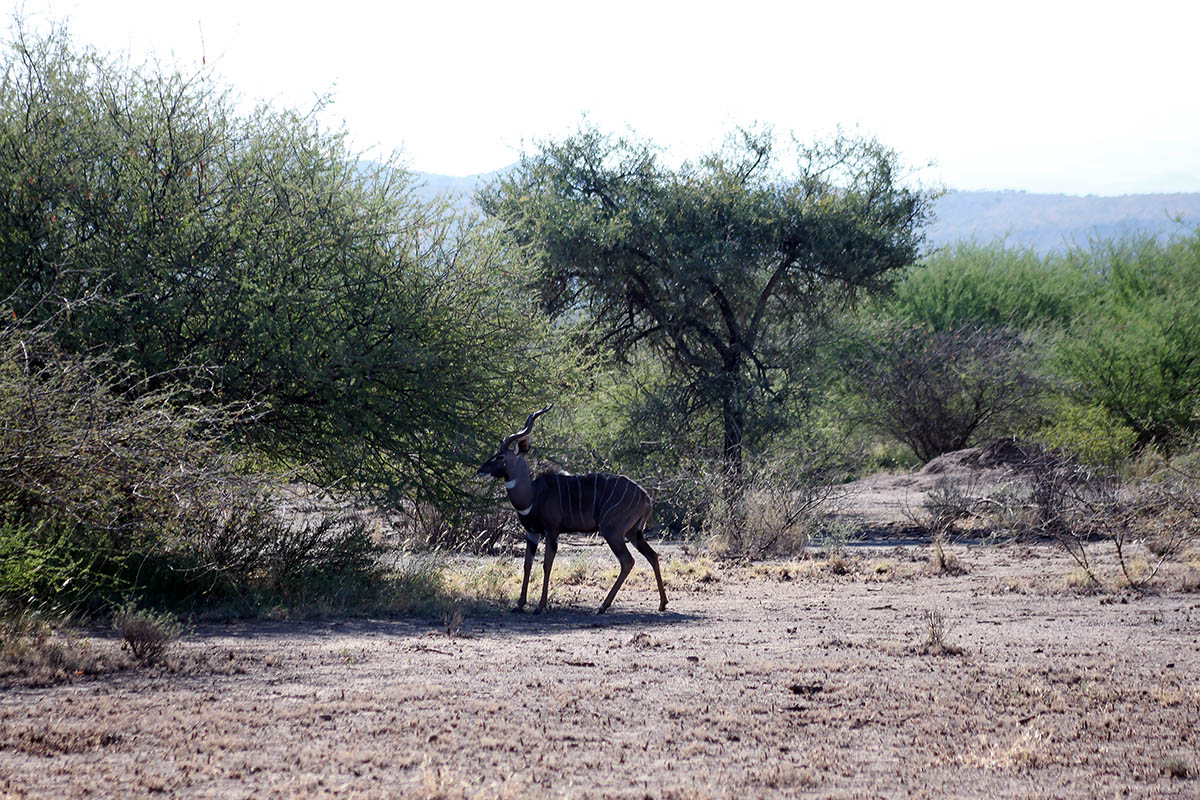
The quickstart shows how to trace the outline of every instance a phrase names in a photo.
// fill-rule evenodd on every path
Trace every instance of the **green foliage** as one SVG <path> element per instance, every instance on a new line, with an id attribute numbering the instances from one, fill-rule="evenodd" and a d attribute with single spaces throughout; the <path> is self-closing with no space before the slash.
<path id="1" fill-rule="evenodd" d="M 1086 406 L 1067 401 L 1062 404 L 1053 415 L 1049 424 L 1036 433 L 1035 439 L 1047 447 L 1070 454 L 1085 465 L 1112 468 L 1124 462 L 1132 453 L 1137 437 L 1136 432 L 1113 417 L 1105 408 L 1098 406 Z"/>
<path id="2" fill-rule="evenodd" d="M 1068 324 L 1098 288 L 1101 279 L 1078 254 L 1039 256 L 1034 250 L 1010 246 L 1001 240 L 986 244 L 971 241 L 960 242 L 938 251 L 910 270 L 881 308 L 887 315 L 931 326 L 934 330 L 944 330 L 965 325 L 983 325 L 1029 331 L 1045 327 L 1060 328 Z"/>
<path id="3" fill-rule="evenodd" d="M 1047 444 L 1076 452 L 1085 460 L 1109 461 L 1125 451 L 1128 431 L 1133 431 L 1137 449 L 1153 443 L 1169 450 L 1200 427 L 1200 292 L 1200 237 L 1199 233 L 1164 243 L 1148 235 L 1098 240 L 1063 254 L 1040 257 L 1030 251 L 1010 248 L 999 242 L 988 245 L 962 243 L 935 254 L 908 274 L 893 296 L 875 309 L 889 317 L 927 325 L 933 330 L 944 331 L 965 325 L 1004 325 L 1021 330 L 1068 392 L 1055 420 L 1042 432 Z"/>
<path id="4" fill-rule="evenodd" d="M 931 195 L 901 185 L 896 154 L 873 141 L 843 137 L 799 149 L 795 172 L 780 171 L 772 135 L 742 130 L 724 149 L 674 170 L 663 165 L 653 144 L 611 137 L 587 126 L 565 141 L 547 142 L 478 197 L 485 212 L 500 221 L 519 245 L 529 248 L 538 265 L 534 285 L 546 310 L 558 319 L 580 319 L 591 325 L 600 347 L 628 360 L 645 348 L 655 356 L 673 389 L 638 392 L 647 405 L 688 420 L 717 420 L 723 437 L 722 457 L 738 464 L 744 444 L 760 448 L 787 418 L 771 410 L 805 389 L 807 342 L 823 314 L 862 293 L 884 287 L 918 255 Z"/>
<path id="5" fill-rule="evenodd" d="M 120 556 L 112 551 L 101 534 L 69 523 L 44 519 L 31 523 L 10 505 L 3 512 L 0 524 L 0 597 L 8 604 L 20 607 L 43 607 L 62 613 L 80 610 L 97 610 L 107 598 L 118 598 L 126 587 L 120 576 L 125 572 Z"/>
<path id="6" fill-rule="evenodd" d="M 59 344 L 75 352 L 114 347 L 148 378 L 121 388 L 138 394 L 186 380 L 193 400 L 256 404 L 256 414 L 244 417 L 230 434 L 277 462 L 301 464 L 309 478 L 404 499 L 419 495 L 447 507 L 462 504 L 462 473 L 506 418 L 521 413 L 529 398 L 546 391 L 548 342 L 519 291 L 522 266 L 485 224 L 454 219 L 444 204 L 418 201 L 410 175 L 392 161 L 368 169 L 347 150 L 343 133 L 321 130 L 314 116 L 262 108 L 240 117 L 230 95 L 206 73 L 186 76 L 149 67 L 134 70 L 73 47 L 61 30 L 33 41 L 18 27 L 4 58 L 0 115 L 0 292 L 13 314 L 35 322 L 57 316 Z"/>
<path id="7" fill-rule="evenodd" d="M 1138 448 L 1154 443 L 1168 450 L 1200 428 L 1200 285 L 1200 232 L 1191 237 L 1178 239 L 1164 245 L 1151 238 L 1131 238 L 1095 243 L 1088 253 L 1093 269 L 1103 278 L 1104 286 L 1057 347 L 1055 368 L 1071 382 L 1071 392 L 1078 403 L 1102 407 L 1109 416 L 1135 432 Z"/>

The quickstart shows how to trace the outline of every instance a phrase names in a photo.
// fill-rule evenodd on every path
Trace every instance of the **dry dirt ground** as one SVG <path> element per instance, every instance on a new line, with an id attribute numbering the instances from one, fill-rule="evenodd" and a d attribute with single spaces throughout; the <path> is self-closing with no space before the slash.
<path id="1" fill-rule="evenodd" d="M 668 551 L 670 608 L 659 614 L 649 573 L 642 561 L 607 616 L 593 615 L 611 577 L 608 552 L 582 541 L 561 551 L 550 611 L 542 616 L 482 612 L 447 621 L 414 619 L 204 624 L 190 631 L 164 666 L 83 676 L 59 686 L 0 688 L 0 797 L 461 797 L 672 798 L 779 797 L 1200 798 L 1200 594 L 1166 590 L 1144 595 L 1076 592 L 1066 585 L 1074 564 L 1051 545 L 956 546 L 964 574 L 931 575 L 925 545 L 851 546 L 849 558 L 725 567 Z M 942 622 L 944 647 L 929 646 L 931 627 Z M 98 632 L 92 647 L 117 647 Z M 516 575 L 519 560 L 510 557 L 503 568 Z"/>

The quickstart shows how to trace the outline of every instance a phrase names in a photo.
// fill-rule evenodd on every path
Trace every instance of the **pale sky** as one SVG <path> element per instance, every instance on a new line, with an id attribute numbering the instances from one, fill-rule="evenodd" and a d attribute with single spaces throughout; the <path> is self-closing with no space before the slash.
<path id="1" fill-rule="evenodd" d="M 333 94 L 328 120 L 345 127 L 358 149 L 400 150 L 408 167 L 454 176 L 506 167 L 538 140 L 576 130 L 584 116 L 603 129 L 648 137 L 680 159 L 711 151 L 735 126 L 761 123 L 808 140 L 844 128 L 877 137 L 913 166 L 936 162 L 918 173 L 924 182 L 960 189 L 1012 189 L 1079 194 L 1200 191 L 1200 58 L 1197 51 L 1200 5 L 1196 0 L 951 2 L 927 0 L 786 2 L 734 1 L 455 2 L 451 0 L 411 2 L 259 2 L 255 0 L 23 0 L 26 20 L 66 20 L 76 42 L 141 61 L 151 56 L 190 72 L 205 63 L 244 98 L 309 109 L 317 95 Z"/>

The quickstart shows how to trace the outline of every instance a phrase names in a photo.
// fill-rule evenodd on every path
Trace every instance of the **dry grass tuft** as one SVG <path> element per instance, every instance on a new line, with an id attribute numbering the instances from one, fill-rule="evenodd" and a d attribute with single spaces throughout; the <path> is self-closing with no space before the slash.
<path id="1" fill-rule="evenodd" d="M 817 570 L 817 562 L 813 561 L 803 562 L 790 561 L 786 562 L 763 562 L 752 564 L 747 571 L 750 576 L 756 578 L 764 578 L 781 582 L 788 582 L 813 575 Z"/>
<path id="2" fill-rule="evenodd" d="M 458 607 L 453 607 L 442 614 L 442 623 L 447 636 L 453 637 L 458 635 L 464 620 L 464 614 L 462 609 Z"/>
<path id="3" fill-rule="evenodd" d="M 962 575 L 968 571 L 966 567 L 954 553 L 948 549 L 947 542 L 939 537 L 935 537 L 932 542 L 932 550 L 928 566 L 931 573 L 937 575 Z"/>
<path id="4" fill-rule="evenodd" d="M 677 559 L 672 559 L 665 564 L 665 571 L 667 575 L 686 579 L 693 582 L 701 584 L 715 583 L 721 580 L 717 565 L 711 558 L 706 556 L 689 560 Z"/>
<path id="5" fill-rule="evenodd" d="M 848 559 L 839 554 L 835 554 L 830 557 L 827 562 L 828 570 L 831 574 L 838 575 L 844 575 L 850 572 L 850 563 Z"/>
<path id="6" fill-rule="evenodd" d="M 580 553 L 569 558 L 563 566 L 562 573 L 554 577 L 565 585 L 585 585 L 590 581 L 594 570 L 587 553 Z"/>
<path id="7" fill-rule="evenodd" d="M 1092 569 L 1083 567 L 1076 567 L 1067 573 L 1063 579 L 1066 588 L 1070 591 L 1083 594 L 1096 593 L 1104 588 Z"/>
<path id="8" fill-rule="evenodd" d="M 501 781 L 490 781 L 482 785 L 475 784 L 454 771 L 446 770 L 426 763 L 421 770 L 421 790 L 413 795 L 428 800 L 482 800 L 486 798 L 497 800 L 509 800 L 529 796 L 529 787 L 525 785 L 523 776 L 515 774 Z"/>
<path id="9" fill-rule="evenodd" d="M 924 639 L 912 648 L 912 652 L 922 655 L 945 656 L 955 656 L 964 654 L 963 648 L 946 641 L 947 627 L 944 615 L 939 611 L 930 609 L 923 612 L 922 617 L 923 623 Z"/>
<path id="10" fill-rule="evenodd" d="M 57 723 L 52 722 L 45 725 L 6 731 L 4 738 L 6 745 L 0 747 L 29 755 L 48 758 L 60 755 L 71 755 L 111 748 L 121 743 L 124 737 L 122 734 L 110 731 L 100 731 L 61 726 Z"/>
<path id="11" fill-rule="evenodd" d="M 79 676 L 115 670 L 123 666 L 122 659 L 114 654 L 96 649 L 89 642 L 64 633 L 61 627 L 49 624 L 30 611 L 22 611 L 0 617 L 0 685 L 48 686 L 71 680 Z"/>
<path id="12" fill-rule="evenodd" d="M 968 755 L 962 761 L 969 766 L 992 770 L 1001 770 L 1025 773 L 1037 768 L 1050 765 L 1054 759 L 1048 748 L 1048 734 L 1034 726 L 1022 729 L 1013 739 L 1006 744 L 997 743 L 990 746 L 987 735 L 979 736 L 980 743 L 986 748 L 984 753 Z"/>
<path id="13" fill-rule="evenodd" d="M 625 646 L 643 649 L 657 648 L 663 645 L 662 641 L 643 631 L 636 634 L 629 640 L 625 644 Z"/>

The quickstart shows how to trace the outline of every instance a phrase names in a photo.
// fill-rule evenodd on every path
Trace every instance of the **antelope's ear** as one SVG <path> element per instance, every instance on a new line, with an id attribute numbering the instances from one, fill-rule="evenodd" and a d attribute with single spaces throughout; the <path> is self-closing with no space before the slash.
<path id="1" fill-rule="evenodd" d="M 518 439 L 516 443 L 518 453 L 525 454 L 530 450 L 530 436 L 525 436 Z"/>

